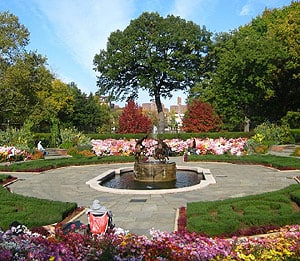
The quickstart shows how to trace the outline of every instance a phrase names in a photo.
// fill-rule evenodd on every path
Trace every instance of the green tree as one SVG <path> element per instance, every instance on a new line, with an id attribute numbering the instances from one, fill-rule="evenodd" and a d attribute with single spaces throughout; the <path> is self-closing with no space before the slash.
<path id="1" fill-rule="evenodd" d="M 28 117 L 35 122 L 36 126 L 35 131 L 44 131 L 48 132 L 52 126 L 52 123 L 55 122 L 55 124 L 64 122 L 71 113 L 72 113 L 73 109 L 74 98 L 67 84 L 58 79 L 55 79 L 47 85 L 43 87 L 37 91 L 38 101 L 32 109 L 32 114 Z"/>
<path id="2" fill-rule="evenodd" d="M 3 71 L 7 65 L 12 64 L 19 55 L 24 53 L 25 49 L 29 42 L 29 32 L 25 26 L 19 23 L 19 19 L 14 15 L 7 12 L 0 12 L 0 78 Z"/>
<path id="3" fill-rule="evenodd" d="M 17 59 L 19 60 L 20 56 L 24 56 L 25 48 L 29 41 L 29 33 L 25 26 L 19 23 L 18 18 L 8 12 L 0 12 L 0 105 L 1 109 L 0 114 L 0 124 L 9 123 L 8 121 L 15 122 L 15 116 L 19 114 L 14 107 L 14 103 L 12 99 L 17 95 L 15 88 L 9 90 L 6 83 L 7 79 L 3 79 L 7 76 L 6 73 L 7 69 L 11 66 L 15 64 Z M 18 96 L 17 99 L 23 99 Z"/>
<path id="4" fill-rule="evenodd" d="M 101 129 L 104 132 L 109 132 L 112 125 L 111 113 L 109 105 L 101 103 L 99 95 L 94 95 L 91 93 L 88 95 L 83 92 L 73 82 L 68 84 L 74 100 L 73 105 L 73 111 L 69 115 L 64 123 L 65 126 L 70 127 L 74 126 L 76 128 L 81 131 L 88 132 L 96 132 Z"/>
<path id="5" fill-rule="evenodd" d="M 39 93 L 50 88 L 53 76 L 46 67 L 46 59 L 40 55 L 33 52 L 25 53 L 16 58 L 14 64 L 12 64 L 4 70 L 2 76 L 0 79 L 0 105 L 2 109 L 0 115 L 3 123 L 9 121 L 18 127 L 22 126 L 24 122 L 29 116 L 33 116 L 39 104 L 41 103 Z M 38 116 L 43 109 L 42 105 L 38 112 Z"/>
<path id="6" fill-rule="evenodd" d="M 300 55 L 299 41 L 300 37 L 299 29 L 300 17 L 300 3 L 294 2 L 289 6 L 281 9 L 265 10 L 262 16 L 259 16 L 246 25 L 230 33 L 224 33 L 217 36 L 215 43 L 214 54 L 215 70 L 208 74 L 207 80 L 204 81 L 192 90 L 191 97 L 201 97 L 201 99 L 212 104 L 219 115 L 221 115 L 226 129 L 242 129 L 245 117 L 249 118 L 253 126 L 268 120 L 273 122 L 277 121 L 289 111 L 296 111 L 300 106 L 300 91 L 299 87 Z"/>
<path id="7" fill-rule="evenodd" d="M 188 22 L 181 18 L 170 15 L 164 18 L 155 13 L 150 13 L 146 12 L 136 19 L 131 21 L 130 25 L 123 31 L 118 30 L 112 33 L 109 37 L 106 50 L 101 50 L 100 53 L 95 55 L 94 62 L 95 68 L 100 74 L 97 83 L 100 89 L 100 94 L 108 94 L 116 100 L 135 99 L 138 95 L 139 91 L 146 90 L 155 101 L 159 118 L 159 124 L 158 129 L 159 133 L 163 133 L 165 123 L 163 110 L 161 101 L 161 97 L 172 97 L 172 92 L 179 90 L 185 90 L 194 85 L 195 81 L 200 80 L 201 76 L 207 69 L 207 54 L 209 49 L 211 33 L 192 22 Z"/>

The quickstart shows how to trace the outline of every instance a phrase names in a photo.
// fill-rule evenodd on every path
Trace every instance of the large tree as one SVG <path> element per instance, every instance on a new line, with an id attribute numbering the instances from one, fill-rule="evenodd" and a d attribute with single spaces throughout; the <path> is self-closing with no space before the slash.
<path id="1" fill-rule="evenodd" d="M 108 94 L 117 100 L 128 100 L 137 98 L 140 91 L 146 90 L 155 101 L 159 118 L 159 123 L 158 130 L 161 134 L 164 130 L 164 116 L 161 98 L 171 98 L 174 91 L 179 90 L 186 90 L 199 80 L 203 74 L 207 69 L 207 54 L 209 49 L 211 33 L 192 22 L 170 15 L 165 18 L 161 17 L 158 13 L 151 13 L 145 12 L 139 17 L 131 22 L 127 28 L 123 31 L 118 30 L 112 33 L 109 37 L 106 50 L 101 50 L 100 53 L 95 55 L 94 62 L 95 68 L 99 73 L 97 84 L 99 86 L 101 94 Z"/>
<path id="2" fill-rule="evenodd" d="M 221 34 L 217 36 L 214 49 L 216 66 L 214 71 L 211 72 L 209 80 L 201 83 L 197 87 L 193 89 L 192 97 L 200 96 L 202 100 L 212 103 L 215 109 L 222 118 L 226 128 L 231 129 L 242 129 L 246 118 L 251 119 L 252 127 L 266 120 L 276 122 L 289 111 L 297 111 L 300 107 L 300 90 L 299 85 L 300 81 L 300 47 L 299 43 L 300 35 L 299 27 L 300 21 L 300 2 L 293 2 L 290 6 L 279 9 L 270 10 L 266 9 L 262 15 L 255 18 L 248 24 L 230 33 Z"/>
<path id="3" fill-rule="evenodd" d="M 14 65 L 20 61 L 20 57 L 24 55 L 25 48 L 29 41 L 29 33 L 25 26 L 19 23 L 18 18 L 12 14 L 8 12 L 0 12 L 0 108 L 1 106 L 0 115 L 0 124 L 7 123 L 11 120 L 11 121 L 15 121 L 15 116 L 20 114 L 15 107 L 13 98 L 22 100 L 22 96 L 17 93 L 15 88 L 7 88 L 7 83 L 15 78 L 13 71 L 12 73 L 10 81 L 7 77 L 7 69 Z"/>
<path id="4" fill-rule="evenodd" d="M 15 59 L 14 63 L 7 67 L 3 72 L 2 77 L 0 77 L 0 104 L 1 108 L 0 117 L 0 121 L 4 123 L 9 121 L 18 127 L 22 125 L 26 119 L 36 113 L 40 115 L 45 108 L 41 99 L 41 93 L 49 92 L 51 88 L 51 84 L 54 78 L 53 76 L 46 67 L 46 59 L 40 55 L 32 52 L 24 53 Z"/>
<path id="5" fill-rule="evenodd" d="M 0 75 L 2 74 L 2 70 L 9 64 L 13 63 L 18 56 L 24 52 L 25 48 L 29 42 L 29 32 L 25 26 L 19 23 L 19 18 L 14 15 L 7 12 L 0 12 Z"/>

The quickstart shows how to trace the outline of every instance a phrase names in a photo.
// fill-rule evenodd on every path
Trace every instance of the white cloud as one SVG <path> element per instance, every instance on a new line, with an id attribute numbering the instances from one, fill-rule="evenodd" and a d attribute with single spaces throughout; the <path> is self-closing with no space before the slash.
<path id="1" fill-rule="evenodd" d="M 247 4 L 243 6 L 242 9 L 239 14 L 241 16 L 247 16 L 251 14 L 252 12 L 251 8 L 252 10 L 252 8 L 250 4 Z"/>
<path id="2" fill-rule="evenodd" d="M 69 0 L 59 1 L 61 0 L 44 1 L 36 0 L 36 4 L 38 5 L 40 10 L 48 18 L 49 24 L 53 26 L 54 31 L 64 47 L 73 57 L 73 58 L 78 64 L 92 72 L 93 62 L 94 55 L 106 47 L 107 39 L 111 32 L 126 27 L 133 11 L 130 1 L 116 0 L 105 1 L 89 0 L 82 1 L 80 0 Z"/>

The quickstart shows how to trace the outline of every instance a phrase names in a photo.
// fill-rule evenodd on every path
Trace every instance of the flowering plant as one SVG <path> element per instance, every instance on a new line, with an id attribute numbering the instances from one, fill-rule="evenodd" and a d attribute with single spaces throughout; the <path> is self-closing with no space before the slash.
<path id="1" fill-rule="evenodd" d="M 192 146 L 193 140 L 195 140 L 196 146 L 194 149 L 194 153 L 198 155 L 211 154 L 215 154 L 219 155 L 227 153 L 231 155 L 242 155 L 245 151 L 246 138 L 228 139 L 223 138 L 213 139 L 204 139 L 197 138 L 193 139 L 184 140 L 178 139 L 165 139 L 164 141 L 170 148 L 173 154 L 182 155 L 185 151 L 189 151 Z M 97 156 L 104 156 L 119 155 L 126 156 L 134 154 L 135 148 L 136 140 L 132 139 L 128 140 L 122 139 L 123 140 L 107 139 L 105 140 L 92 140 L 92 149 Z M 148 139 L 143 142 L 143 144 L 146 148 L 146 156 L 153 156 L 154 150 L 158 140 L 152 139 Z"/>
<path id="2" fill-rule="evenodd" d="M 119 260 L 205 260 L 295 260 L 300 258 L 300 225 L 283 227 L 279 230 L 267 235 L 261 236 L 245 237 L 239 238 L 235 237 L 226 239 L 222 238 L 210 238 L 195 233 L 185 232 L 162 232 L 155 230 L 150 230 L 151 238 L 141 235 L 126 233 L 121 229 L 114 229 L 103 235 L 92 236 L 70 231 L 67 235 L 60 230 L 53 236 L 47 237 L 24 229 L 22 233 L 16 234 L 9 230 L 5 232 L 0 231 L 0 260 Z"/>
<path id="3" fill-rule="evenodd" d="M 11 152 L 13 148 L 13 146 L 3 146 L 1 147 L 0 148 L 0 162 L 3 161 L 7 160 L 8 156 Z M 27 152 L 23 150 L 21 150 L 17 148 L 15 148 L 15 152 L 14 152 L 16 157 L 20 159 L 23 159 L 27 157 Z"/>

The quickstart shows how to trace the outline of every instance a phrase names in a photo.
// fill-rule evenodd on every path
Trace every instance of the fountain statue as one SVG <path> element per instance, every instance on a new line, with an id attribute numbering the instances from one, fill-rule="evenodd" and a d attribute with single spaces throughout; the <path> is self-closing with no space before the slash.
<path id="1" fill-rule="evenodd" d="M 169 153 L 170 149 L 168 145 L 161 139 L 154 139 L 158 142 L 155 146 L 153 156 L 154 160 L 149 160 L 149 157 L 147 157 L 147 149 L 143 142 L 147 139 L 148 135 L 136 141 L 135 151 L 135 155 L 134 172 L 135 180 L 143 182 L 167 182 L 176 180 L 176 166 L 175 162 L 169 162 Z"/>

